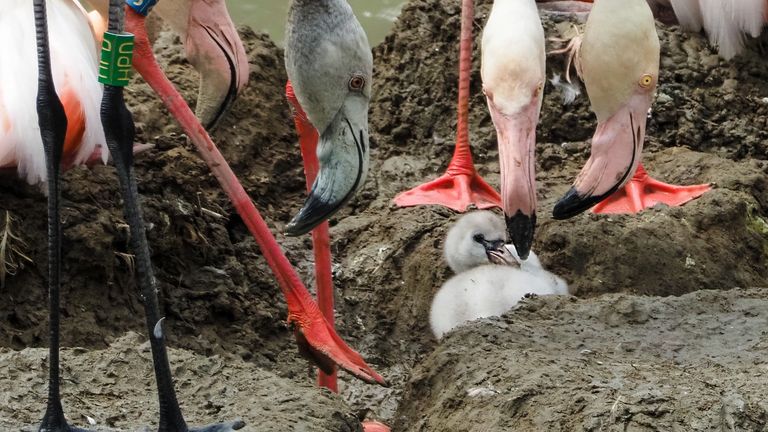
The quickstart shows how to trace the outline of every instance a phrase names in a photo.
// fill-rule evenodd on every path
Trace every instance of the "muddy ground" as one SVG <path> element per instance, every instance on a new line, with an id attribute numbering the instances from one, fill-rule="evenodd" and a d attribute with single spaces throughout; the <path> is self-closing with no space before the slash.
<path id="1" fill-rule="evenodd" d="M 768 69 L 760 41 L 753 41 L 746 54 L 729 63 L 719 60 L 703 37 L 660 26 L 663 54 L 660 86 L 649 125 L 644 162 L 653 176 L 675 184 L 715 183 L 715 190 L 680 208 L 658 207 L 633 216 L 582 215 L 561 223 L 548 216 L 586 159 L 594 123 L 585 97 L 565 107 L 553 85 L 547 85 L 538 142 L 539 228 L 534 246 L 545 265 L 569 281 L 575 298 L 527 300 L 520 310 L 462 328 L 437 345 L 426 324 L 430 299 L 449 273 L 441 258 L 442 239 L 456 214 L 440 207 L 397 209 L 390 203 L 395 194 L 441 174 L 451 156 L 455 118 L 459 1 L 414 0 L 407 5 L 392 34 L 375 51 L 375 79 L 371 115 L 372 168 L 363 191 L 331 221 L 339 333 L 393 384 L 389 389 L 364 385 L 341 373 L 341 397 L 316 389 L 308 363 L 297 356 L 282 297 L 253 240 L 195 151 L 148 89 L 139 80 L 127 90 L 143 141 L 157 146 L 137 159 L 137 171 L 180 397 L 190 423 L 199 424 L 241 417 L 252 431 L 357 431 L 357 418 L 373 417 L 395 425 L 394 430 L 444 431 L 602 431 L 759 431 L 768 427 L 766 363 L 768 306 L 766 259 L 768 255 Z M 78 168 L 66 173 L 64 193 L 63 360 L 65 408 L 73 423 L 84 426 L 91 416 L 99 429 L 134 430 L 155 422 L 156 405 L 143 327 L 142 306 L 131 275 L 117 183 L 113 167 Z M 302 203 L 304 188 L 298 148 L 283 91 L 282 53 L 266 36 L 241 28 L 251 64 L 250 84 L 213 136 L 309 286 L 313 283 L 310 238 L 285 238 L 280 231 Z M 45 280 L 45 201 L 40 191 L 8 176 L 0 192 L 0 207 L 17 218 L 12 231 L 27 243 L 19 247 L 30 259 L 0 291 L 0 430 L 31 428 L 44 411 L 47 319 Z M 472 79 L 471 138 L 477 168 L 492 184 L 498 185 L 496 139 L 481 91 L 477 54 Z M 197 78 L 183 59 L 176 37 L 164 33 L 157 44 L 163 64 L 193 103 Z M 559 17 L 545 18 L 549 37 L 562 37 L 571 26 Z M 483 28 L 490 1 L 478 1 L 475 29 Z M 563 57 L 550 58 L 550 74 L 562 72 Z"/>

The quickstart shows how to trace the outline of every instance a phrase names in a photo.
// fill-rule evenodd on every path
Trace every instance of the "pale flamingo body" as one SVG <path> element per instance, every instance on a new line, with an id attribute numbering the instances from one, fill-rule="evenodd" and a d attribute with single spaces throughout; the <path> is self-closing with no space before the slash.
<path id="1" fill-rule="evenodd" d="M 0 17 L 0 40 L 5 41 L 0 49 L 0 153 L 0 167 L 5 168 L 17 167 L 20 175 L 32 185 L 46 181 L 45 155 L 35 112 L 38 73 L 33 19 L 33 12 L 28 0 L 8 0 Z M 55 84 L 69 121 L 68 125 L 63 158 L 65 164 L 82 164 L 99 148 L 101 159 L 106 162 L 108 155 L 100 119 L 100 109 L 102 89 L 98 81 L 98 61 L 97 42 L 87 16 L 79 3 L 74 0 L 48 0 L 50 33 L 56 36 L 51 38 L 52 70 Z"/>
<path id="2" fill-rule="evenodd" d="M 719 53 L 724 59 L 729 60 L 743 51 L 747 35 L 754 38 L 759 37 L 768 21 L 768 0 L 646 0 L 657 18 L 667 24 L 678 23 L 688 31 L 697 32 L 703 31 L 707 33 L 710 43 L 718 49 Z M 556 11 L 564 11 L 572 13 L 587 12 L 591 9 L 593 0 L 567 1 L 536 0 L 541 3 L 543 8 Z"/>
<path id="3" fill-rule="evenodd" d="M 685 28 L 691 31 L 699 31 L 703 29 L 707 34 L 712 45 L 718 47 L 720 55 L 727 60 L 731 59 L 743 50 L 747 34 L 754 38 L 760 36 L 768 17 L 768 2 L 764 0 L 661 0 L 670 4 L 680 24 Z"/>

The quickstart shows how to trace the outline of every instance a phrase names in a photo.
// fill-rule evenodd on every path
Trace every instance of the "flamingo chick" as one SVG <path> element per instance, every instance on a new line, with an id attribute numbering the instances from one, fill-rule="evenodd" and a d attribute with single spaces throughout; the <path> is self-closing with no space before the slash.
<path id="1" fill-rule="evenodd" d="M 659 76 L 660 45 L 652 13 L 645 0 L 627 0 L 623 1 L 597 0 L 589 16 L 580 50 L 583 78 L 598 124 L 592 141 L 590 157 L 567 194 L 558 201 L 553 212 L 554 219 L 565 219 L 576 215 L 599 203 L 593 211 L 597 213 L 635 213 L 659 203 L 678 206 L 710 190 L 710 185 L 680 187 L 659 182 L 649 177 L 640 163 L 645 135 L 646 121 Z"/>
<path id="2" fill-rule="evenodd" d="M 546 65 L 544 32 L 538 13 L 535 0 L 495 0 L 488 21 L 483 32 L 481 70 L 484 91 L 491 116 L 497 132 L 500 163 L 502 208 L 504 212 L 508 236 L 522 258 L 526 258 L 532 244 L 536 222 L 535 151 L 537 125 L 541 108 Z"/>
<path id="3" fill-rule="evenodd" d="M 445 258 L 449 265 L 457 274 L 443 285 L 434 298 L 430 312 L 430 324 L 436 339 L 441 339 L 444 334 L 466 322 L 481 318 L 502 315 L 518 304 L 519 300 L 529 294 L 542 295 L 565 295 L 569 294 L 567 282 L 544 269 L 535 254 L 531 251 L 527 260 L 519 260 L 513 245 L 505 245 L 505 223 L 490 211 L 479 211 L 468 214 L 460 219 L 448 233 L 444 248 Z"/>

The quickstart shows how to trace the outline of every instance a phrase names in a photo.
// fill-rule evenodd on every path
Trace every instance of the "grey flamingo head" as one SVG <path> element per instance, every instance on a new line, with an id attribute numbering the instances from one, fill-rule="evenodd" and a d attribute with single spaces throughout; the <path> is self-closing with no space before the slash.
<path id="1" fill-rule="evenodd" d="M 295 94 L 309 121 L 317 129 L 319 136 L 317 154 L 320 165 L 318 175 L 302 208 L 285 229 L 287 234 L 298 235 L 308 232 L 342 207 L 364 183 L 369 165 L 368 110 L 371 93 L 372 69 L 372 55 L 366 35 L 346 0 L 293 0 L 290 7 L 286 37 L 285 61 L 288 77 L 292 84 Z"/>

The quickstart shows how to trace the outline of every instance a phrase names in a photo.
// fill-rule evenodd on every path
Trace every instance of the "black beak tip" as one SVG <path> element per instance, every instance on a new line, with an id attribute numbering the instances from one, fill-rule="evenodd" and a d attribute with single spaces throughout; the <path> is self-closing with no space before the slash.
<path id="1" fill-rule="evenodd" d="M 299 236 L 310 232 L 324 221 L 331 217 L 341 206 L 341 204 L 325 201 L 315 195 L 310 195 L 304 205 L 293 219 L 286 225 L 284 233 L 288 236 Z"/>
<path id="2" fill-rule="evenodd" d="M 607 196 L 582 196 L 572 187 L 556 204 L 553 210 L 553 218 L 557 220 L 563 220 L 571 218 L 580 214 L 592 207 L 601 201 Z"/>
<path id="3" fill-rule="evenodd" d="M 505 216 L 507 231 L 510 240 L 514 245 L 518 255 L 521 260 L 527 259 L 531 249 L 535 231 L 536 223 L 536 217 L 535 213 L 529 216 L 524 214 L 519 210 L 514 216 Z"/>
<path id="4" fill-rule="evenodd" d="M 237 92 L 235 87 L 234 91 L 231 87 L 229 92 L 225 98 L 220 104 L 216 113 L 211 119 L 207 121 L 204 127 L 207 132 L 213 132 L 219 125 L 231 108 L 235 101 L 237 97 Z"/>
<path id="5" fill-rule="evenodd" d="M 284 232 L 285 235 L 291 237 L 300 236 L 309 232 L 314 228 L 310 225 L 305 224 L 298 221 L 294 218 L 293 220 L 286 225 Z"/>

